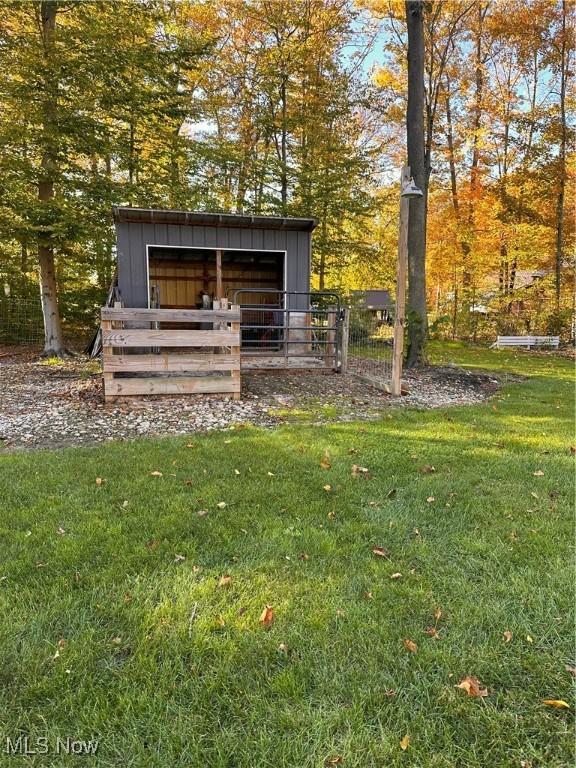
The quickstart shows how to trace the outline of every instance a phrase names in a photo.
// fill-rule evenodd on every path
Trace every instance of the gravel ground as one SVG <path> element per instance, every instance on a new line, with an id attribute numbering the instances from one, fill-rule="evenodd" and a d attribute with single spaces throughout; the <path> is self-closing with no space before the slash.
<path id="1" fill-rule="evenodd" d="M 469 373 L 457 368 L 427 368 L 407 373 L 405 380 L 410 393 L 397 401 L 360 377 L 323 374 L 242 375 L 243 396 L 241 401 L 198 395 L 194 396 L 135 399 L 128 403 L 104 404 L 98 362 L 82 357 L 75 357 L 55 364 L 29 352 L 0 349 L 0 452 L 99 443 L 111 440 L 134 439 L 143 436 L 178 435 L 229 428 L 248 423 L 268 427 L 295 418 L 316 422 L 374 419 L 385 409 L 394 406 L 437 408 L 458 404 L 480 402 L 495 393 L 499 383 L 494 377 Z M 370 374 L 374 374 L 374 362 L 369 361 Z"/>

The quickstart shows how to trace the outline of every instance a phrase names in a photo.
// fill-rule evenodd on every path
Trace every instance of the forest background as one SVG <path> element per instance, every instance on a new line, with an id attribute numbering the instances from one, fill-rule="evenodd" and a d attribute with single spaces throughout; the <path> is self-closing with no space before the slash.
<path id="1" fill-rule="evenodd" d="M 394 289 L 398 230 L 399 174 L 406 157 L 407 38 L 404 1 L 384 0 L 132 0 L 123 2 L 0 2 L 0 304 L 40 311 L 40 266 L 53 282 L 67 335 L 93 330 L 114 274 L 115 248 L 111 209 L 114 204 L 318 218 L 313 245 L 313 285 L 320 289 Z M 563 0 L 468 0 L 440 2 L 423 2 L 425 43 L 425 165 L 428 190 L 427 219 L 426 290 L 431 333 L 458 338 L 489 338 L 496 333 L 574 333 L 574 172 L 573 5 Z"/>

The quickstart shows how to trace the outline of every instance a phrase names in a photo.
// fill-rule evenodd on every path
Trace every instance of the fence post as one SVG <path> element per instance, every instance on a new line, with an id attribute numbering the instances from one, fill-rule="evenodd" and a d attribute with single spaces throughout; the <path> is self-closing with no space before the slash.
<path id="1" fill-rule="evenodd" d="M 231 346 L 231 354 L 238 357 L 238 365 L 231 372 L 231 376 L 233 383 L 233 392 L 232 396 L 234 400 L 239 400 L 241 397 L 241 381 L 240 358 L 240 346 Z M 241 334 L 241 325 L 239 321 L 233 321 L 230 325 L 231 332 Z M 229 309 L 235 312 L 240 312 L 240 305 L 232 304 Z"/>
<path id="2" fill-rule="evenodd" d="M 406 289 L 406 282 L 408 255 L 408 234 L 409 198 L 400 196 L 400 215 L 398 251 L 396 297 L 393 351 L 391 394 L 395 396 L 401 396 L 401 386 L 403 359 Z M 404 183 L 410 180 L 410 170 L 409 166 L 403 166 L 401 177 L 401 190 Z"/>
<path id="3" fill-rule="evenodd" d="M 325 366 L 336 368 L 337 366 L 336 331 L 335 328 L 337 320 L 336 312 L 334 306 L 328 307 L 327 318 L 326 344 L 325 353 Z"/>
<path id="4" fill-rule="evenodd" d="M 107 392 L 108 386 L 113 378 L 113 373 L 107 371 L 106 368 L 110 358 L 114 353 L 114 349 L 105 343 L 104 335 L 104 331 L 108 331 L 112 329 L 112 321 L 108 320 L 101 320 L 102 344 L 103 393 L 105 403 L 111 401 L 112 397 Z"/>
<path id="5" fill-rule="evenodd" d="M 340 373 L 347 374 L 348 364 L 349 329 L 350 323 L 350 309 L 347 307 L 343 309 L 343 321 L 341 325 L 341 331 L 342 335 L 341 340 L 341 358 Z"/>

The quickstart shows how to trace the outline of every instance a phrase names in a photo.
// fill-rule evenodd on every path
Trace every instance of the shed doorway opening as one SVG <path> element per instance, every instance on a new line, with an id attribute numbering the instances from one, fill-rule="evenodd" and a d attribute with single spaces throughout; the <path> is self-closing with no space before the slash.
<path id="1" fill-rule="evenodd" d="M 150 308 L 175 309 L 197 309 L 211 307 L 213 299 L 232 298 L 236 290 L 253 290 L 257 293 L 260 289 L 284 290 L 285 280 L 285 252 L 166 246 L 148 245 L 148 282 L 149 304 Z"/>

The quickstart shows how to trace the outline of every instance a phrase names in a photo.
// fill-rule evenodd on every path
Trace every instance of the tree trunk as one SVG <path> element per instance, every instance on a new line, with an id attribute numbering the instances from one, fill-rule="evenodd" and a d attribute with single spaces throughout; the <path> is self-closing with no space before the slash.
<path id="1" fill-rule="evenodd" d="M 281 212 L 283 216 L 287 216 L 288 186 L 287 163 L 287 75 L 283 75 L 280 88 L 281 106 L 281 119 L 282 117 L 281 129 Z"/>
<path id="2" fill-rule="evenodd" d="M 415 183 L 424 193 L 423 197 L 410 200 L 408 235 L 409 287 L 408 292 L 408 348 L 407 365 L 412 366 L 424 362 L 425 348 L 427 335 L 426 276 L 425 270 L 426 240 L 426 193 L 424 131 L 424 58 L 425 54 L 423 21 L 424 3 L 420 0 L 407 0 L 405 5 L 408 33 L 408 95 L 407 118 L 407 139 L 408 161 Z"/>
<path id="3" fill-rule="evenodd" d="M 45 79 L 42 110 L 43 114 L 42 132 L 45 140 L 40 166 L 38 185 L 38 199 L 45 207 L 49 206 L 54 196 L 54 182 L 57 165 L 57 153 L 55 144 L 57 99 L 58 86 L 54 66 L 54 39 L 58 6 L 57 0 L 43 0 L 40 7 L 41 29 L 46 74 Z M 38 238 L 38 256 L 40 279 L 40 285 L 45 334 L 44 355 L 61 356 L 65 353 L 61 322 L 57 297 L 57 288 L 55 272 L 54 248 L 50 229 L 40 230 Z"/>
<path id="4" fill-rule="evenodd" d="M 555 259 L 555 288 L 556 310 L 560 310 L 561 284 L 561 274 L 563 259 L 564 235 L 564 205 L 566 174 L 566 155 L 567 133 L 565 100 L 566 96 L 566 83 L 568 74 L 566 48 L 566 0 L 562 1 L 562 31 L 560 67 L 561 71 L 560 94 L 560 121 L 561 135 L 559 153 L 559 184 L 556 211 L 556 236 Z"/>

